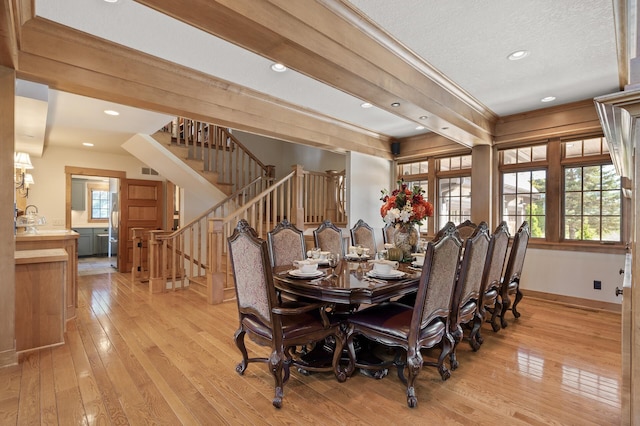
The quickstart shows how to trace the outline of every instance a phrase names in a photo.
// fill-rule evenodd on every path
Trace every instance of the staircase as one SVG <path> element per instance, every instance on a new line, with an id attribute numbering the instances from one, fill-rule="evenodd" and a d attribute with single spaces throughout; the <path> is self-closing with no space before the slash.
<path id="1" fill-rule="evenodd" d="M 198 217 L 175 232 L 163 231 L 150 231 L 134 234 L 134 250 L 141 250 L 133 256 L 140 264 L 133 266 L 132 281 L 148 281 L 151 293 L 188 288 L 205 296 L 210 303 L 218 303 L 235 298 L 231 268 L 227 261 L 227 239 L 240 219 L 246 219 L 263 239 L 284 217 L 301 229 L 314 228 L 327 218 L 337 224 L 346 223 L 344 208 L 344 172 L 329 172 L 325 173 L 305 171 L 301 165 L 293 166 L 292 172 L 275 183 L 273 166 L 265 166 L 246 149 L 228 130 L 191 120 L 179 119 L 166 129 L 153 135 L 153 139 L 175 159 L 198 175 L 199 179 L 227 196 L 218 197 L 218 202 Z M 148 238 L 148 271 L 142 271 L 142 241 Z"/>

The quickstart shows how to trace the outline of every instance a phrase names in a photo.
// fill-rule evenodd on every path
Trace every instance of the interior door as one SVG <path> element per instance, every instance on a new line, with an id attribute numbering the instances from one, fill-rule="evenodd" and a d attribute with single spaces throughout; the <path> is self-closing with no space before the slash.
<path id="1" fill-rule="evenodd" d="M 156 230 L 163 229 L 163 212 L 164 208 L 163 197 L 163 182 L 146 180 L 123 179 L 120 194 L 120 222 L 118 251 L 119 261 L 119 272 L 130 272 L 133 265 L 133 253 L 132 228 L 142 228 L 146 230 Z M 147 241 L 144 240 L 142 254 L 143 269 L 148 269 L 147 260 Z"/>

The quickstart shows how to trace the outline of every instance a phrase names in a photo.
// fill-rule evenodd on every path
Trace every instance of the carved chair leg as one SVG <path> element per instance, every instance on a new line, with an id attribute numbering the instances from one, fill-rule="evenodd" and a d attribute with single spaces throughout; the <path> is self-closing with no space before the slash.
<path id="1" fill-rule="evenodd" d="M 445 336 L 442 340 L 442 350 L 437 363 L 437 367 L 443 381 L 449 379 L 451 374 L 449 370 L 445 367 L 444 361 L 448 355 L 452 352 L 455 344 L 455 341 L 449 332 Z"/>
<path id="2" fill-rule="evenodd" d="M 248 354 L 245 346 L 244 339 L 246 333 L 242 326 L 235 332 L 234 337 L 235 343 L 240 351 L 242 356 L 242 360 L 236 367 L 236 371 L 242 376 L 247 367 L 248 363 Z"/>
<path id="3" fill-rule="evenodd" d="M 495 332 L 499 331 L 501 328 L 500 324 L 496 321 L 498 314 L 501 310 L 502 308 L 502 304 L 497 300 L 496 299 L 495 303 L 490 320 L 491 326 L 492 326 L 492 330 Z"/>
<path id="4" fill-rule="evenodd" d="M 285 363 L 284 354 L 277 350 L 274 350 L 269 358 L 269 363 L 270 369 L 274 378 L 275 384 L 275 394 L 274 398 L 272 402 L 275 408 L 281 408 L 282 404 L 283 394 L 283 387 L 284 383 L 283 378 L 283 368 Z M 288 372 L 288 365 L 285 372 L 286 376 Z"/>
<path id="5" fill-rule="evenodd" d="M 419 349 L 413 348 L 409 348 L 407 355 L 407 368 L 408 372 L 407 389 L 407 403 L 410 408 L 413 408 L 417 406 L 417 398 L 415 394 L 415 390 L 414 386 L 415 380 L 420 372 L 423 362 L 422 356 Z"/>
<path id="6" fill-rule="evenodd" d="M 353 373 L 355 371 L 356 353 L 353 340 L 355 334 L 352 326 L 350 326 L 347 332 L 346 338 L 346 342 L 348 351 L 348 359 L 349 357 L 348 363 L 344 371 L 346 377 L 350 377 Z"/>
<path id="7" fill-rule="evenodd" d="M 517 308 L 518 303 L 522 300 L 523 296 L 522 292 L 520 291 L 519 284 L 516 290 L 516 294 L 514 302 L 512 308 L 512 312 L 515 318 L 519 318 L 520 317 L 520 313 L 518 312 L 516 306 Z"/>
<path id="8" fill-rule="evenodd" d="M 471 347 L 473 351 L 477 351 L 480 347 L 481 343 L 479 340 L 480 333 L 480 329 L 482 324 L 482 319 L 481 313 L 477 311 L 474 317 L 472 329 L 469 336 L 469 342 Z"/>
<path id="9" fill-rule="evenodd" d="M 506 312 L 510 309 L 511 303 L 508 293 L 506 293 L 501 299 L 502 307 L 500 316 L 501 322 L 501 327 L 506 329 L 508 325 L 506 319 Z"/>
<path id="10" fill-rule="evenodd" d="M 344 370 L 340 368 L 340 362 L 342 355 L 343 349 L 346 341 L 346 337 L 344 333 L 340 330 L 338 330 L 334 337 L 335 337 L 335 345 L 333 359 L 332 364 L 335 376 L 340 383 L 346 381 L 347 376 L 347 372 L 348 366 Z M 349 356 L 350 359 L 349 364 L 351 364 L 351 356 Z"/>

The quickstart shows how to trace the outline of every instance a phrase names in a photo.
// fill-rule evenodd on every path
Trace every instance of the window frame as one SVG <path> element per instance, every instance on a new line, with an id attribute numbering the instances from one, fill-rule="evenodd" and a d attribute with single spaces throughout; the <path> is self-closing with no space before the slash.
<path id="1" fill-rule="evenodd" d="M 108 210 L 105 218 L 94 218 L 93 213 L 93 192 L 105 192 L 107 195 L 107 204 L 109 204 L 109 186 L 104 184 L 99 184 L 87 183 L 87 191 L 88 207 L 87 222 L 92 223 L 109 223 L 109 214 Z"/>

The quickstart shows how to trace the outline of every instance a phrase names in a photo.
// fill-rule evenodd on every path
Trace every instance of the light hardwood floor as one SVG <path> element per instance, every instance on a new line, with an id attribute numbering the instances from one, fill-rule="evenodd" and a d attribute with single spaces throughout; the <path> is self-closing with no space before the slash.
<path id="1" fill-rule="evenodd" d="M 303 376 L 294 371 L 286 386 L 282 410 L 272 407 L 273 381 L 265 364 L 251 364 L 243 377 L 234 372 L 240 356 L 232 338 L 238 322 L 235 302 L 208 306 L 201 297 L 187 290 L 149 296 L 143 284 L 131 289 L 128 275 L 115 273 L 79 277 L 80 296 L 77 319 L 69 323 L 64 346 L 23 355 L 19 365 L 0 369 L 0 425 L 151 424 L 155 425 L 204 424 L 307 424 L 372 425 L 377 424 L 620 425 L 621 375 L 619 314 L 572 307 L 525 297 L 520 305 L 522 317 L 516 321 L 509 315 L 509 327 L 494 334 L 486 323 L 483 329 L 485 344 L 474 354 L 465 341 L 458 348 L 459 369 L 444 383 L 433 368 L 425 367 L 417 380 L 418 408 L 411 409 L 406 406 L 405 388 L 393 372 L 380 381 L 356 374 L 345 383 L 338 383 L 330 373 Z M 266 349 L 249 344 L 249 352 L 266 354 Z"/>

